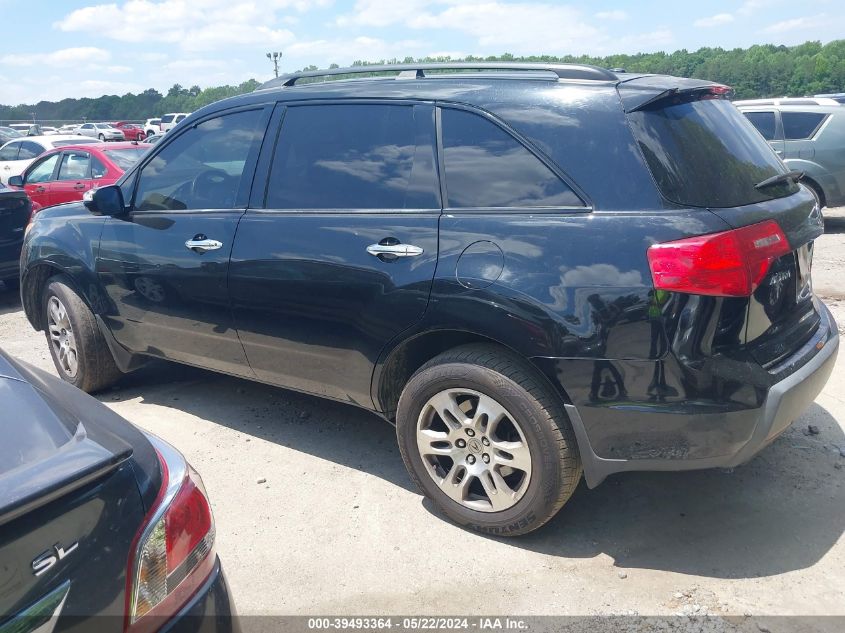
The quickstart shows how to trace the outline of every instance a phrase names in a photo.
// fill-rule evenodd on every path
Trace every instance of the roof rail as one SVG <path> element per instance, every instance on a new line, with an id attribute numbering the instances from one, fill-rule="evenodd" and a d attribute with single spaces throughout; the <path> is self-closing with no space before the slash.
<path id="1" fill-rule="evenodd" d="M 460 70 L 535 71 L 552 73 L 560 79 L 607 81 L 614 81 L 619 78 L 611 71 L 595 66 L 583 64 L 559 64 L 508 62 L 449 62 L 441 63 L 382 64 L 297 72 L 269 80 L 258 89 L 266 89 L 282 86 L 287 87 L 294 86 L 300 79 L 316 77 L 328 77 L 337 75 L 394 72 L 398 73 L 396 79 L 421 79 L 426 77 L 425 71 Z"/>

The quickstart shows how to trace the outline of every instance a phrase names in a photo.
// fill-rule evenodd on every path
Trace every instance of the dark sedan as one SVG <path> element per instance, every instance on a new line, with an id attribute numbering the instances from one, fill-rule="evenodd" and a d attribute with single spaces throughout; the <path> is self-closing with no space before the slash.
<path id="1" fill-rule="evenodd" d="M 31 216 L 31 202 L 24 191 L 12 189 L 0 185 L 0 281 L 4 282 L 6 289 L 16 288 L 19 282 L 19 261 L 25 230 Z"/>
<path id="2" fill-rule="evenodd" d="M 93 398 L 45 373 L 0 354 L 0 549 L 0 631 L 70 630 L 133 631 L 171 630 L 238 631 L 226 582 L 215 551 L 215 526 L 202 480 L 176 449 L 156 437 L 145 434 Z"/>

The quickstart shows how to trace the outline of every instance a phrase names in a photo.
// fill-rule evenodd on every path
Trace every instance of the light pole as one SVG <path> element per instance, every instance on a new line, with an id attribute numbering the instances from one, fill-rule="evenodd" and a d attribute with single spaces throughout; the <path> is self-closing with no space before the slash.
<path id="1" fill-rule="evenodd" d="M 279 62 L 283 56 L 282 52 L 277 52 L 273 51 L 275 52 L 270 52 L 266 53 L 267 59 L 272 59 L 274 66 L 274 71 L 275 77 L 279 77 Z"/>

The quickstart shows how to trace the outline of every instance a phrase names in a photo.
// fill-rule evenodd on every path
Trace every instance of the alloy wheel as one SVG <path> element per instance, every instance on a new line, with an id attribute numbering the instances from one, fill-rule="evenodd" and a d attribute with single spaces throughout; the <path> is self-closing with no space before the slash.
<path id="1" fill-rule="evenodd" d="M 48 329 L 51 342 L 62 369 L 69 378 L 75 378 L 78 371 L 78 352 L 75 338 L 66 308 L 56 296 L 50 296 L 48 303 Z"/>
<path id="2" fill-rule="evenodd" d="M 417 425 L 417 446 L 426 470 L 441 490 L 451 499 L 467 508 L 484 512 L 499 512 L 512 507 L 525 495 L 531 477 L 532 461 L 530 450 L 523 432 L 515 418 L 496 400 L 477 391 L 466 389 L 446 389 L 432 396 L 422 408 Z"/>

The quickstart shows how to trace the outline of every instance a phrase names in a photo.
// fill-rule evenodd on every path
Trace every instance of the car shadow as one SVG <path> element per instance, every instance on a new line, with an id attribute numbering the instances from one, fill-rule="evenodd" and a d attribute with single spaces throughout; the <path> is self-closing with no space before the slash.
<path id="1" fill-rule="evenodd" d="M 17 289 L 8 289 L 3 282 L 0 282 L 0 316 L 21 310 L 21 304 L 20 295 Z"/>
<path id="2" fill-rule="evenodd" d="M 845 523 L 845 486 L 841 486 L 845 463 L 845 437 L 837 421 L 822 407 L 814 403 L 792 428 L 748 464 L 735 469 L 664 473 L 630 473 L 613 476 L 595 489 L 588 490 L 583 482 L 561 512 L 543 528 L 526 536 L 507 539 L 473 534 L 478 538 L 491 538 L 511 546 L 569 559 L 609 555 L 619 568 L 652 569 L 719 578 L 758 578 L 806 568 L 818 562 L 841 537 Z M 395 440 L 394 428 L 377 416 L 353 406 L 183 366 L 157 362 L 125 378 L 119 389 L 100 395 L 105 402 L 133 399 L 184 411 L 237 431 L 373 475 L 418 495 L 404 468 Z M 422 498 L 421 503 L 428 511 L 440 515 L 431 502 Z M 806 435 L 808 423 L 819 429 L 819 435 Z"/>
<path id="3" fill-rule="evenodd" d="M 824 216 L 824 232 L 827 234 L 838 234 L 845 233 L 845 216 L 838 215 L 834 216 Z"/>
<path id="4" fill-rule="evenodd" d="M 395 428 L 382 418 L 359 407 L 191 367 L 157 361 L 123 378 L 118 388 L 98 395 L 105 403 L 140 398 L 142 402 L 180 410 L 247 435 L 268 441 L 379 477 L 408 491 L 417 492 L 407 473 L 396 445 Z"/>

